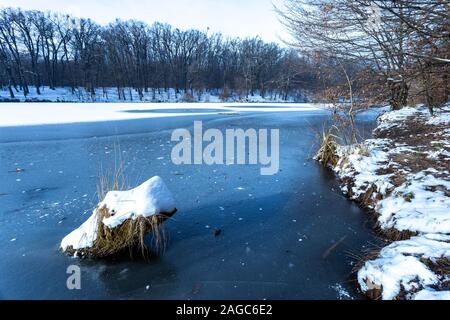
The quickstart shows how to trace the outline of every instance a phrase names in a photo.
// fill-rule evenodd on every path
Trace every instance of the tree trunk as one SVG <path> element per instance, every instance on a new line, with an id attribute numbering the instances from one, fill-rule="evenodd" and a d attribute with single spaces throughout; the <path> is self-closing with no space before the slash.
<path id="1" fill-rule="evenodd" d="M 14 92 L 13 92 L 11 84 L 9 84 L 8 87 L 10 95 L 10 96 L 13 100 L 15 97 Z"/>
<path id="2" fill-rule="evenodd" d="M 391 93 L 391 104 L 392 110 L 399 110 L 406 106 L 407 104 L 408 98 L 409 88 L 406 82 L 404 81 L 400 81 L 402 82 L 395 82 L 390 85 Z"/>

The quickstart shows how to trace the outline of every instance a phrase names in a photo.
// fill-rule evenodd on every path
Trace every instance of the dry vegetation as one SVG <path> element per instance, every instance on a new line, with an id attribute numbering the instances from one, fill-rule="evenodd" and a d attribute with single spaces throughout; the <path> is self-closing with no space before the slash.
<path id="1" fill-rule="evenodd" d="M 321 163 L 325 166 L 330 167 L 334 167 L 337 163 L 339 159 L 337 152 L 337 145 L 336 140 L 338 137 L 332 133 L 332 128 L 327 131 L 328 132 L 323 132 L 321 139 L 321 144 L 320 148 L 315 157 L 315 159 Z"/>
<path id="2" fill-rule="evenodd" d="M 149 217 L 138 217 L 134 219 L 128 219 L 119 226 L 112 229 L 103 224 L 102 220 L 115 215 L 105 206 L 95 208 L 97 227 L 97 237 L 92 247 L 75 251 L 72 247 L 66 250 L 66 254 L 87 258 L 101 259 L 114 257 L 124 255 L 128 253 L 130 258 L 142 258 L 146 260 L 154 253 L 160 253 L 164 252 L 166 245 L 166 235 L 162 223 L 174 215 L 176 211 L 170 213 L 154 215 Z M 101 202 L 109 191 L 120 191 L 128 189 L 125 177 L 123 173 L 123 161 L 120 165 L 116 165 L 114 170 L 107 171 L 100 174 L 99 183 L 97 187 L 98 191 L 99 202 Z M 150 249 L 145 242 L 145 238 L 149 233 L 152 237 L 152 244 Z"/>
<path id="3" fill-rule="evenodd" d="M 144 239 L 146 235 L 150 233 L 153 238 L 153 244 L 155 249 L 164 251 L 166 242 L 165 232 L 162 223 L 171 216 L 167 215 L 160 215 L 148 217 L 139 217 L 135 219 L 128 219 L 121 225 L 113 229 L 108 228 L 101 222 L 104 218 L 108 218 L 112 215 L 105 206 L 97 210 L 98 220 L 97 238 L 93 247 L 89 249 L 88 255 L 98 258 L 106 258 L 128 250 L 132 258 L 137 248 L 142 258 L 148 259 L 148 251 Z"/>

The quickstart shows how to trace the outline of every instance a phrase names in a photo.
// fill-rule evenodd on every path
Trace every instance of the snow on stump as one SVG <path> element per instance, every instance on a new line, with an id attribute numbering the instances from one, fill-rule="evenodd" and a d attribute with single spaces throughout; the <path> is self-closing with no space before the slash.
<path id="1" fill-rule="evenodd" d="M 152 233 L 157 246 L 161 246 L 163 239 L 160 227 L 164 221 L 174 215 L 176 211 L 173 196 L 163 181 L 160 177 L 154 177 L 134 189 L 126 191 L 111 191 L 107 193 L 103 201 L 99 203 L 93 213 L 86 222 L 63 239 L 60 246 L 62 251 L 66 254 L 81 257 L 104 258 L 115 255 L 127 249 L 131 251 L 137 248 L 141 250 L 143 256 L 145 257 L 146 247 L 144 243 L 145 234 Z"/>

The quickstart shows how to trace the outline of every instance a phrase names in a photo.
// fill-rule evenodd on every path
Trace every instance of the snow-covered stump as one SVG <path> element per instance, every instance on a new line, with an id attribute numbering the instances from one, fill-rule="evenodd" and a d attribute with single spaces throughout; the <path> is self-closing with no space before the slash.
<path id="1" fill-rule="evenodd" d="M 113 256 L 126 250 L 140 249 L 145 256 L 145 249 L 144 238 L 146 234 L 152 233 L 157 246 L 161 246 L 163 242 L 163 236 L 160 226 L 167 219 L 174 215 L 177 210 L 175 204 L 173 196 L 163 181 L 160 177 L 154 177 L 134 189 L 126 191 L 111 191 L 107 193 L 103 201 L 99 203 L 93 213 L 86 222 L 63 239 L 60 246 L 62 251 L 67 254 L 80 257 L 101 258 Z"/>

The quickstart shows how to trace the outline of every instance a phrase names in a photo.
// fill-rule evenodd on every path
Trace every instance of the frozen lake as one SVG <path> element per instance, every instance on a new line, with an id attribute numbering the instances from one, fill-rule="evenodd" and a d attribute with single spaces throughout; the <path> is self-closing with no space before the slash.
<path id="1" fill-rule="evenodd" d="M 333 174 L 311 160 L 316 133 L 321 131 L 327 115 L 324 111 L 280 112 L 248 112 L 234 115 L 217 114 L 210 110 L 211 114 L 115 121 L 96 123 L 41 125 L 0 128 L 0 271 L 0 299 L 286 299 L 320 299 L 361 298 L 355 290 L 354 277 L 351 273 L 355 262 L 353 257 L 376 241 L 366 213 L 342 195 Z M 119 152 L 125 164 L 125 172 L 131 185 L 136 185 L 155 175 L 161 176 L 175 196 L 178 212 L 165 226 L 169 239 L 165 254 L 149 262 L 124 260 L 108 261 L 77 260 L 63 255 L 57 250 L 61 239 L 88 218 L 97 202 L 95 194 L 100 168 L 112 168 Z M 228 128 L 280 128 L 280 172 L 273 176 L 260 176 L 260 166 L 174 166 L 170 158 L 171 150 L 175 143 L 170 141 L 172 130 L 178 128 L 192 128 L 194 120 L 203 120 L 204 127 L 224 130 Z M 72 264 L 80 265 L 82 290 L 69 291 L 66 287 L 66 268 Z M 374 125 L 375 113 L 359 118 L 359 125 L 367 134 Z M 222 231 L 218 236 L 213 235 L 216 228 Z"/>

